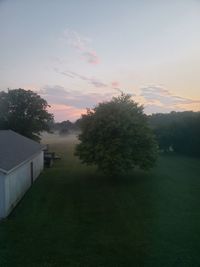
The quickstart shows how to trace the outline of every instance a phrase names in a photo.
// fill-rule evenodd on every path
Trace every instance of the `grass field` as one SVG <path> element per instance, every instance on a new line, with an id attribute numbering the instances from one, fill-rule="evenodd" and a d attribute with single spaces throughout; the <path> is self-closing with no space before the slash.
<path id="1" fill-rule="evenodd" d="M 72 137 L 56 139 L 52 137 L 46 139 L 51 145 L 51 149 L 56 151 L 63 159 L 55 164 L 52 169 L 46 169 L 34 185 L 28 192 L 9 218 L 0 223 L 0 267 L 50 267 L 56 266 L 60 267 L 71 266 L 91 267 L 144 266 L 182 266 L 200 267 L 200 160 L 172 155 L 160 157 L 156 167 L 148 173 L 140 171 L 130 173 L 125 177 L 119 177 L 115 179 L 109 179 L 92 168 L 80 164 L 77 158 L 74 158 L 73 153 L 76 138 Z"/>

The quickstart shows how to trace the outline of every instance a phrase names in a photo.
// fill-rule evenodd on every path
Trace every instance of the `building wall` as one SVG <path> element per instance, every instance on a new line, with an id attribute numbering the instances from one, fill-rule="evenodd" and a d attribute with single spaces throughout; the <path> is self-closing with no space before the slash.
<path id="1" fill-rule="evenodd" d="M 4 177 L 5 179 L 4 175 L 5 176 L 4 174 L 0 172 L 0 220 L 3 216 L 4 218 L 5 210 L 5 182 L 3 181 L 5 181 Z"/>
<path id="2" fill-rule="evenodd" d="M 36 180 L 43 169 L 44 165 L 44 155 L 43 151 L 34 159 L 33 164 L 33 178 L 34 182 Z"/>
<path id="3" fill-rule="evenodd" d="M 42 151 L 31 160 L 20 166 L 13 171 L 7 175 L 5 177 L 5 217 L 9 214 L 19 201 L 31 185 L 33 181 L 35 181 L 38 176 L 43 169 L 44 162 L 43 161 L 43 151 Z M 31 175 L 31 161 L 33 165 L 33 175 Z M 33 176 L 32 178 L 30 177 Z"/>

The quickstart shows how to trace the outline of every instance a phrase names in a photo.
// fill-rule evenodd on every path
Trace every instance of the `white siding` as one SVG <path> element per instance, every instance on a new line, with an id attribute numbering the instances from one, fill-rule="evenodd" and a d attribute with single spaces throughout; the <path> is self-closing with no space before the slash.
<path id="1" fill-rule="evenodd" d="M 3 173 L 0 172 L 0 219 L 4 217 L 5 215 L 5 185 L 4 181 L 5 181 L 4 177 L 5 177 Z"/>
<path id="2" fill-rule="evenodd" d="M 43 169 L 44 165 L 44 152 L 42 151 L 37 157 L 36 156 L 32 162 L 33 162 L 33 177 L 34 181 L 36 180 Z"/>
<path id="3" fill-rule="evenodd" d="M 42 151 L 31 160 L 20 166 L 10 173 L 5 177 L 5 216 L 7 216 L 10 212 L 16 205 L 31 185 L 31 161 L 33 165 L 33 180 L 34 182 L 39 175 L 43 168 L 43 151 Z"/>

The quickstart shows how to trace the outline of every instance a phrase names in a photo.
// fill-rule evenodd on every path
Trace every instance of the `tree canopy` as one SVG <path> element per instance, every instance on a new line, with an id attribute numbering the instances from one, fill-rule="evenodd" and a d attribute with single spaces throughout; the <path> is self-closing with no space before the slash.
<path id="1" fill-rule="evenodd" d="M 100 169 L 111 174 L 122 173 L 137 166 L 143 169 L 147 169 L 153 166 L 155 162 L 157 154 L 157 145 L 151 130 L 148 124 L 148 118 L 143 112 L 143 107 L 139 105 L 131 99 L 131 96 L 122 93 L 120 97 L 115 97 L 110 101 L 101 103 L 93 109 L 88 109 L 86 115 L 82 115 L 82 119 L 79 121 L 81 132 L 79 136 L 80 143 L 77 145 L 75 154 L 78 155 L 82 162 L 84 163 L 97 165 Z"/>
<path id="2" fill-rule="evenodd" d="M 77 123 L 78 119 L 76 122 L 72 122 L 68 120 L 60 122 L 55 122 L 51 125 L 51 129 L 52 131 L 56 131 L 59 132 L 60 135 L 66 135 L 72 133 L 73 133 L 79 130 Z"/>
<path id="3" fill-rule="evenodd" d="M 48 112 L 47 109 L 49 106 L 47 102 L 43 99 L 36 93 L 30 90 L 25 90 L 20 88 L 18 89 L 8 90 L 8 92 L 3 92 L 5 91 L 0 92 L 0 129 L 10 129 L 15 131 L 25 136 L 36 140 L 40 140 L 39 136 L 41 131 L 49 131 L 49 124 L 53 119 L 53 115 Z"/>
<path id="4" fill-rule="evenodd" d="M 173 111 L 173 112 L 166 114 L 154 114 L 149 117 L 150 124 L 155 134 L 161 150 L 168 151 L 171 147 L 175 152 L 192 156 L 196 156 L 200 157 L 200 112 L 194 112 L 190 111 L 178 112 Z"/>

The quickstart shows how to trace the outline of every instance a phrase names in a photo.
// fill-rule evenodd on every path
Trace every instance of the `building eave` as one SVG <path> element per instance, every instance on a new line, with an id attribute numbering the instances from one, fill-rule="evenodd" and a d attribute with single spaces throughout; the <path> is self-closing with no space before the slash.
<path id="1" fill-rule="evenodd" d="M 4 174 L 7 174 L 7 171 L 3 169 L 0 168 L 0 172 Z"/>
<path id="2" fill-rule="evenodd" d="M 11 169 L 9 170 L 5 170 L 0 168 L 0 171 L 5 174 L 7 175 L 14 171 L 16 169 L 23 165 L 29 161 L 30 161 L 37 155 L 42 152 L 43 152 L 43 151 L 42 147 L 41 150 L 40 150 L 36 153 L 34 154 L 30 157 L 22 162 Z"/>

